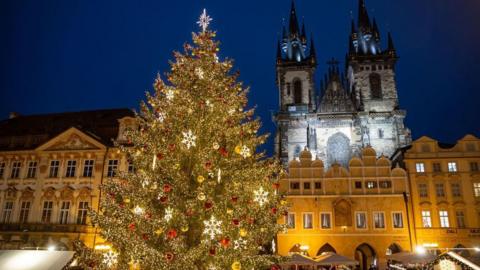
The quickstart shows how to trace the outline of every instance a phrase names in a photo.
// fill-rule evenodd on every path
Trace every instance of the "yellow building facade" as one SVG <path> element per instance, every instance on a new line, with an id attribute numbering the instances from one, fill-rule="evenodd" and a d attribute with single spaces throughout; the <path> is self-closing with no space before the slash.
<path id="1" fill-rule="evenodd" d="M 390 160 L 382 155 L 379 159 L 373 148 L 369 147 L 362 150 L 362 157 L 355 157 L 350 160 L 348 169 L 335 164 L 326 170 L 321 160 L 313 160 L 310 152 L 306 150 L 300 153 L 300 160 L 294 160 L 289 163 L 287 177 L 281 180 L 281 190 L 286 193 L 291 207 L 283 222 L 287 222 L 288 228 L 287 232 L 278 235 L 278 252 L 282 255 L 288 255 L 294 252 L 308 253 L 309 256 L 314 257 L 324 252 L 332 251 L 359 261 L 361 269 L 367 269 L 372 265 L 383 268 L 386 263 L 386 255 L 392 253 L 411 250 L 412 246 L 409 227 L 411 219 L 411 214 L 405 199 L 409 191 L 407 174 L 405 170 L 398 167 L 393 169 Z"/>
<path id="2" fill-rule="evenodd" d="M 10 119 L 0 121 L 0 249 L 39 249 L 54 248 L 58 250 L 72 249 L 72 241 L 81 240 L 91 247 L 102 243 L 97 230 L 89 223 L 88 209 L 98 210 L 100 197 L 100 184 L 116 176 L 116 171 L 129 169 L 127 160 L 113 145 L 113 140 L 125 141 L 122 135 L 124 130 L 134 124 L 134 113 L 126 108 L 110 110 L 26 116 L 13 115 Z"/>
<path id="3" fill-rule="evenodd" d="M 393 160 L 405 167 L 408 172 L 411 188 L 411 201 L 413 208 L 414 243 L 432 250 L 441 251 L 454 248 L 463 248 L 458 250 L 468 256 L 480 245 L 480 139 L 471 135 L 467 135 L 455 144 L 444 144 L 425 136 L 414 141 L 411 146 L 398 152 Z"/>

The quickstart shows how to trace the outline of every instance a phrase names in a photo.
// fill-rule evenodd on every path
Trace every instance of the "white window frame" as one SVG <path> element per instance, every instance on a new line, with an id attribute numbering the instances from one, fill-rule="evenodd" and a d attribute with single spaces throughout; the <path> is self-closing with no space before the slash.
<path id="1" fill-rule="evenodd" d="M 0 162 L 0 179 L 3 179 L 5 175 L 5 172 L 6 162 Z"/>
<path id="2" fill-rule="evenodd" d="M 12 179 L 16 179 L 20 178 L 20 175 L 22 163 L 21 161 L 16 161 L 12 162 L 12 165 L 10 178 Z"/>
<path id="3" fill-rule="evenodd" d="M 85 159 L 84 162 L 83 170 L 82 175 L 83 177 L 87 177 L 90 178 L 94 176 L 94 169 L 95 163 L 94 159 Z"/>
<path id="4" fill-rule="evenodd" d="M 332 219 L 332 212 L 320 212 L 319 215 L 319 228 L 323 230 L 331 230 L 333 228 Z M 322 220 L 323 215 L 328 215 L 329 217 L 329 227 L 323 227 L 323 218 Z"/>
<path id="5" fill-rule="evenodd" d="M 445 184 L 443 183 L 435 183 L 435 193 L 436 197 L 445 198 L 446 196 Z M 437 188 L 441 186 L 442 187 L 441 189 Z M 439 194 L 440 189 L 442 194 Z"/>
<path id="6" fill-rule="evenodd" d="M 421 213 L 422 223 L 422 227 L 425 228 L 432 228 L 433 224 L 432 223 L 432 218 L 431 211 L 429 210 L 422 210 Z M 428 212 L 428 215 L 423 215 L 426 214 L 427 214 Z M 428 222 L 425 222 L 426 221 Z M 429 224 L 426 224 L 427 223 Z"/>
<path id="7" fill-rule="evenodd" d="M 456 173 L 458 171 L 457 162 L 453 161 L 449 162 L 448 163 L 448 172 L 452 173 Z"/>
<path id="8" fill-rule="evenodd" d="M 314 227 L 314 213 L 312 212 L 302 212 L 302 228 L 305 230 L 312 230 Z M 309 228 L 306 227 L 306 216 L 307 216 L 310 215 L 311 217 L 310 219 L 311 223 L 311 227 Z"/>
<path id="9" fill-rule="evenodd" d="M 461 229 L 466 228 L 465 211 L 462 209 L 456 209 L 455 212 L 456 226 Z M 461 217 L 463 223 L 462 225 L 464 226 L 459 226 L 459 217 Z M 459 213 L 462 213 L 462 215 L 459 215 Z"/>
<path id="10" fill-rule="evenodd" d="M 49 173 L 49 178 L 57 178 L 59 174 L 60 162 L 59 160 L 50 160 Z"/>
<path id="11" fill-rule="evenodd" d="M 89 202 L 87 201 L 80 201 L 78 204 L 77 214 L 76 223 L 78 225 L 86 225 L 87 223 L 88 212 Z"/>
<path id="12" fill-rule="evenodd" d="M 401 211 L 392 211 L 392 228 L 395 229 L 403 229 L 405 227 L 404 220 L 403 216 L 404 216 L 403 212 Z M 395 216 L 396 214 L 400 214 L 401 220 L 401 227 L 395 227 Z"/>
<path id="13" fill-rule="evenodd" d="M 13 221 L 13 217 L 14 201 L 8 200 L 4 202 L 2 214 L 2 222 L 5 223 L 10 223 Z"/>
<path id="14" fill-rule="evenodd" d="M 21 201 L 21 205 L 18 222 L 23 224 L 24 223 L 28 223 L 29 216 L 32 203 L 31 201 Z"/>
<path id="15" fill-rule="evenodd" d="M 291 229 L 292 230 L 296 228 L 296 216 L 295 212 L 288 212 L 286 218 L 285 216 L 286 220 L 287 229 Z M 292 227 L 288 226 L 291 224 L 289 224 L 289 220 L 292 220 L 293 221 L 293 225 Z"/>
<path id="16" fill-rule="evenodd" d="M 119 160 L 117 159 L 110 159 L 108 160 L 107 171 L 107 177 L 116 177 L 118 172 L 118 168 Z"/>
<path id="17" fill-rule="evenodd" d="M 450 228 L 449 215 L 447 210 L 439 210 L 438 214 L 439 214 L 440 227 L 443 228 Z"/>
<path id="18" fill-rule="evenodd" d="M 421 162 L 417 162 L 415 165 L 416 171 L 418 173 L 425 173 L 425 163 Z"/>
<path id="19" fill-rule="evenodd" d="M 60 203 L 59 214 L 59 218 L 58 220 L 59 224 L 63 224 L 64 225 L 69 224 L 70 211 L 71 207 L 71 201 L 65 200 L 67 201 L 61 201 Z"/>
<path id="20" fill-rule="evenodd" d="M 418 192 L 418 196 L 421 198 L 428 198 L 429 196 L 429 191 L 428 184 L 426 183 L 419 183 L 417 184 Z M 425 187 L 425 191 L 425 196 L 422 196 L 423 193 L 422 192 L 422 188 L 420 188 L 421 185 Z"/>
<path id="21" fill-rule="evenodd" d="M 29 161 L 28 165 L 26 178 L 34 178 L 36 177 L 37 167 L 37 161 Z"/>
<path id="22" fill-rule="evenodd" d="M 473 184 L 474 192 L 474 196 L 476 197 L 480 197 L 480 182 L 474 182 Z"/>
<path id="23" fill-rule="evenodd" d="M 376 230 L 385 230 L 386 228 L 386 223 L 385 212 L 383 211 L 374 211 L 372 212 L 373 222 L 373 228 Z M 377 227 L 376 224 L 376 214 L 381 214 L 379 215 L 383 217 L 383 227 Z"/>
<path id="24" fill-rule="evenodd" d="M 450 183 L 450 185 L 452 196 L 453 197 L 457 198 L 462 196 L 462 188 L 461 184 L 457 182 L 452 182 L 454 183 Z M 458 186 L 458 191 L 457 189 Z M 454 187 L 455 185 L 455 189 Z"/>
<path id="25" fill-rule="evenodd" d="M 76 177 L 77 161 L 75 160 L 67 160 L 65 170 L 65 177 L 68 178 L 72 178 Z"/>
<path id="26" fill-rule="evenodd" d="M 355 229 L 358 230 L 368 230 L 369 226 L 368 225 L 368 213 L 365 211 L 355 211 Z M 364 217 L 365 222 L 365 226 L 364 228 L 360 227 L 358 227 L 358 222 L 357 218 L 359 214 L 362 214 Z"/>
<path id="27" fill-rule="evenodd" d="M 48 224 L 52 222 L 52 217 L 54 205 L 54 201 L 50 200 L 44 200 L 42 204 L 42 211 L 41 222 L 44 223 Z M 46 218 L 48 215 L 48 219 Z M 48 206 L 50 207 L 45 207 Z"/>

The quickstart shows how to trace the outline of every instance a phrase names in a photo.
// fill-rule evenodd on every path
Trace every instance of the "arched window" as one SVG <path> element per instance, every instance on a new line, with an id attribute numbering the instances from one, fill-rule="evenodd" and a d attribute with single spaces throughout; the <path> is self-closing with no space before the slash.
<path id="1" fill-rule="evenodd" d="M 294 100 L 295 104 L 301 104 L 302 102 L 302 83 L 299 79 L 295 79 L 293 83 L 294 93 Z"/>
<path id="2" fill-rule="evenodd" d="M 382 98 L 382 94 L 381 79 L 380 75 L 376 73 L 371 73 L 369 80 L 370 78 L 371 97 L 373 99 L 380 99 Z"/>

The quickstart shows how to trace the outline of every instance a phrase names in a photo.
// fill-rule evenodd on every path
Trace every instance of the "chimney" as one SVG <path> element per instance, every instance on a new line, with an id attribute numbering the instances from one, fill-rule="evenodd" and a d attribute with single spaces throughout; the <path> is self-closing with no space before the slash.
<path id="1" fill-rule="evenodd" d="M 9 119 L 13 119 L 18 117 L 21 115 L 19 113 L 15 112 L 10 112 L 9 117 Z"/>

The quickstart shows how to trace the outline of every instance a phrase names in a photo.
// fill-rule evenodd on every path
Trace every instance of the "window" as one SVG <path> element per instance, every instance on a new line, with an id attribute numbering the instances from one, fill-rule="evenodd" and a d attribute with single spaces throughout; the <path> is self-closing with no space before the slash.
<path id="1" fill-rule="evenodd" d="M 366 216 L 366 212 L 357 212 L 356 215 L 356 228 L 359 229 L 367 229 L 367 223 Z"/>
<path id="2" fill-rule="evenodd" d="M 324 229 L 330 229 L 331 227 L 331 214 L 329 213 L 321 213 L 320 216 L 320 220 L 321 228 Z"/>
<path id="3" fill-rule="evenodd" d="M 377 187 L 377 182 L 375 181 L 369 181 L 366 183 L 366 187 L 369 189 L 372 189 Z"/>
<path id="4" fill-rule="evenodd" d="M 129 161 L 128 164 L 128 173 L 134 173 L 135 171 L 133 162 Z"/>
<path id="5" fill-rule="evenodd" d="M 380 138 L 380 139 L 384 137 L 384 131 L 382 129 L 378 129 L 378 138 Z"/>
<path id="6" fill-rule="evenodd" d="M 110 177 L 115 177 L 118 167 L 118 160 L 109 160 L 107 170 L 107 176 Z"/>
<path id="7" fill-rule="evenodd" d="M 371 73 L 369 79 L 370 79 L 371 97 L 373 99 L 380 99 L 382 98 L 381 79 L 380 75 L 376 73 Z"/>
<path id="8" fill-rule="evenodd" d="M 438 183 L 436 185 L 435 183 L 436 196 L 439 197 L 445 197 L 445 195 L 444 184 Z"/>
<path id="9" fill-rule="evenodd" d="M 52 212 L 53 206 L 53 201 L 44 201 L 42 213 L 42 222 L 45 223 L 50 223 L 51 221 Z"/>
<path id="10" fill-rule="evenodd" d="M 11 176 L 10 178 L 14 179 L 19 178 L 20 170 L 21 166 L 21 162 L 17 161 L 14 161 L 12 165 Z"/>
<path id="11" fill-rule="evenodd" d="M 362 189 L 362 182 L 360 181 L 355 181 L 355 188 L 358 189 Z"/>
<path id="12" fill-rule="evenodd" d="M 68 177 L 75 177 L 76 171 L 76 160 L 68 160 L 67 163 L 66 172 L 65 176 Z"/>
<path id="13" fill-rule="evenodd" d="M 300 183 L 298 182 L 291 182 L 290 184 L 290 188 L 293 189 L 300 189 Z"/>
<path id="14" fill-rule="evenodd" d="M 27 178 L 34 178 L 36 177 L 37 163 L 36 161 L 30 161 L 28 167 L 27 174 Z"/>
<path id="15" fill-rule="evenodd" d="M 62 224 L 66 224 L 68 223 L 68 219 L 70 207 L 70 202 L 68 201 L 63 201 L 61 205 L 60 212 L 59 223 Z"/>
<path id="16" fill-rule="evenodd" d="M 422 223 L 423 227 L 427 228 L 431 228 L 432 226 L 431 218 L 431 214 L 430 211 L 426 210 L 425 210 L 423 211 L 422 212 Z"/>
<path id="17" fill-rule="evenodd" d="M 85 160 L 84 163 L 83 177 L 91 177 L 93 176 L 94 160 Z"/>
<path id="18" fill-rule="evenodd" d="M 470 170 L 473 172 L 477 172 L 479 171 L 479 167 L 477 162 L 470 162 Z M 1 167 L 1 163 L 0 165 Z M 1 174 L 0 176 L 1 178 Z"/>
<path id="19" fill-rule="evenodd" d="M 287 227 L 290 229 L 295 229 L 295 215 L 296 214 L 288 212 L 290 213 L 287 214 L 286 221 Z"/>
<path id="20" fill-rule="evenodd" d="M 304 213 L 303 216 L 303 228 L 306 229 L 312 229 L 313 227 L 313 214 L 311 213 Z"/>
<path id="21" fill-rule="evenodd" d="M 443 228 L 445 228 L 449 227 L 449 225 L 448 212 L 444 210 L 440 210 L 442 211 L 439 211 L 440 222 L 440 226 Z"/>
<path id="22" fill-rule="evenodd" d="M 321 182 L 315 182 L 315 189 L 321 189 L 322 187 Z"/>
<path id="23" fill-rule="evenodd" d="M 1 180 L 4 176 L 5 166 L 5 162 L 0 162 L 0 178 Z"/>
<path id="24" fill-rule="evenodd" d="M 28 218 L 30 209 L 31 203 L 30 201 L 23 201 L 21 204 L 20 214 L 19 219 L 19 223 L 26 223 L 28 222 Z"/>
<path id="25" fill-rule="evenodd" d="M 448 162 L 448 171 L 451 172 L 457 172 L 457 163 L 455 162 Z"/>
<path id="26" fill-rule="evenodd" d="M 441 172 L 441 164 L 439 163 L 433 163 L 433 172 Z"/>
<path id="27" fill-rule="evenodd" d="M 311 185 L 311 183 L 309 182 L 305 182 L 303 183 L 304 189 L 310 189 Z"/>
<path id="28" fill-rule="evenodd" d="M 59 165 L 60 164 L 59 160 L 51 160 L 50 165 L 49 176 L 50 178 L 54 178 L 58 177 Z"/>
<path id="29" fill-rule="evenodd" d="M 425 172 L 425 168 L 424 163 L 416 163 L 416 172 L 419 173 L 423 173 Z"/>
<path id="30" fill-rule="evenodd" d="M 392 186 L 392 182 L 389 180 L 382 180 L 384 181 L 380 181 L 379 184 L 381 188 L 391 188 Z"/>
<path id="31" fill-rule="evenodd" d="M 461 187 L 459 183 L 452 183 L 451 186 L 452 196 L 455 197 L 460 197 L 461 195 Z"/>
<path id="32" fill-rule="evenodd" d="M 374 221 L 374 228 L 377 229 L 381 229 L 385 228 L 385 220 L 384 213 L 382 212 L 375 212 L 373 213 Z"/>
<path id="33" fill-rule="evenodd" d="M 393 228 L 403 228 L 403 217 L 402 212 L 393 212 L 392 214 L 393 224 Z"/>
<path id="34" fill-rule="evenodd" d="M 299 79 L 295 79 L 293 83 L 294 93 L 294 103 L 297 104 L 301 104 L 302 102 L 302 83 Z"/>
<path id="35" fill-rule="evenodd" d="M 10 223 L 12 220 L 13 205 L 13 201 L 6 201 L 4 205 L 3 214 L 3 223 Z"/>
<path id="36" fill-rule="evenodd" d="M 465 228 L 465 219 L 464 212 L 460 210 L 457 210 L 456 212 L 456 216 L 457 228 Z"/>
<path id="37" fill-rule="evenodd" d="M 474 191 L 475 198 L 476 197 L 480 197 L 480 183 L 473 183 Z"/>
<path id="38" fill-rule="evenodd" d="M 419 183 L 418 186 L 419 196 L 422 197 L 428 197 L 428 188 L 426 183 Z"/>
<path id="39" fill-rule="evenodd" d="M 87 216 L 88 212 L 88 202 L 79 202 L 78 212 L 77 217 L 77 224 L 81 225 L 85 225 L 86 223 Z"/>

